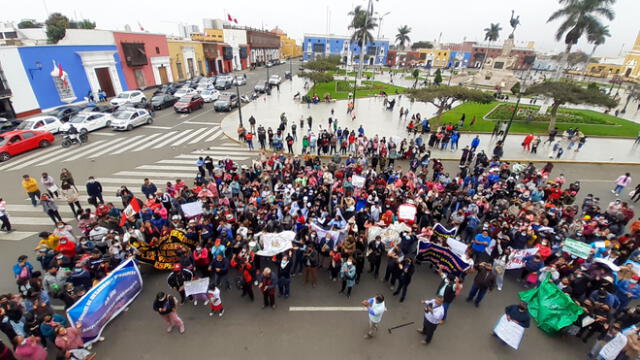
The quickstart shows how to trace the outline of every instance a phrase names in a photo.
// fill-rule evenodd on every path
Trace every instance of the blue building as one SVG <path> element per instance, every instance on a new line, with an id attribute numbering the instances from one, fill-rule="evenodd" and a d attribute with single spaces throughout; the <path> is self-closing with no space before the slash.
<path id="1" fill-rule="evenodd" d="M 471 62 L 471 58 L 472 54 L 471 52 L 461 51 L 451 51 L 448 63 L 446 68 L 467 68 Z"/>
<path id="2" fill-rule="evenodd" d="M 30 86 L 41 111 L 62 105 L 85 100 L 90 91 L 97 95 L 98 90 L 104 90 L 108 96 L 113 96 L 128 89 L 122 69 L 121 62 L 115 45 L 85 45 L 81 46 L 71 45 L 53 45 L 49 46 L 36 46 L 18 47 L 17 50 L 21 59 L 23 70 L 27 76 Z"/>
<path id="3" fill-rule="evenodd" d="M 358 64 L 361 49 L 360 44 L 351 43 L 351 36 L 309 34 L 305 34 L 303 45 L 303 60 L 307 61 L 329 56 L 334 55 L 340 56 L 343 63 L 347 65 Z M 376 41 L 365 44 L 365 64 L 372 65 L 385 65 L 389 48 L 389 40 L 381 39 Z"/>

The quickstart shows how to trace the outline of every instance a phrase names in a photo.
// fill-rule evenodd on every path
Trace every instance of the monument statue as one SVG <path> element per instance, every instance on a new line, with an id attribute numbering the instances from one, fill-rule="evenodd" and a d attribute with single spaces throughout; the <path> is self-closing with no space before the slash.
<path id="1" fill-rule="evenodd" d="M 509 39 L 514 39 L 514 33 L 518 25 L 519 26 L 520 25 L 519 14 L 517 17 L 513 17 L 515 16 L 515 12 L 513 9 L 512 12 L 510 21 L 510 25 L 512 28 L 513 29 L 510 35 L 509 34 Z"/>

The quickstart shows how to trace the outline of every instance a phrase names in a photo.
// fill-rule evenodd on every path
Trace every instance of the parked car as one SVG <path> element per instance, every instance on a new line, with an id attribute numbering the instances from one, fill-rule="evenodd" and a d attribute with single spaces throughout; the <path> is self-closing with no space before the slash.
<path id="1" fill-rule="evenodd" d="M 144 103 L 146 100 L 144 93 L 139 90 L 133 90 L 127 91 L 122 92 L 115 97 L 111 99 L 111 105 L 118 106 L 127 103 Z"/>
<path id="2" fill-rule="evenodd" d="M 59 130 L 65 133 L 69 129 L 71 124 L 81 133 L 85 133 L 100 129 L 105 127 L 109 127 L 111 123 L 111 115 L 106 114 L 102 113 L 80 113 L 75 116 L 68 122 L 62 125 Z"/>
<path id="3" fill-rule="evenodd" d="M 60 121 L 64 122 L 69 121 L 69 119 L 76 115 L 81 109 L 80 107 L 71 105 L 64 105 L 49 111 L 44 115 L 49 115 L 57 117 Z"/>
<path id="4" fill-rule="evenodd" d="M 117 108 L 109 104 L 95 104 L 93 105 L 87 105 L 81 108 L 80 112 L 82 113 L 87 112 L 94 112 L 109 113 L 113 113 Z"/>
<path id="5" fill-rule="evenodd" d="M 269 79 L 269 84 L 274 85 L 279 85 L 281 82 L 281 77 L 278 75 L 272 75 Z"/>
<path id="6" fill-rule="evenodd" d="M 21 122 L 20 120 L 14 119 L 8 119 L 1 117 L 0 118 L 0 134 L 10 131 L 15 130 L 15 129 Z"/>
<path id="7" fill-rule="evenodd" d="M 151 116 L 148 111 L 140 109 L 132 109 L 130 110 L 126 110 L 120 111 L 112 115 L 111 123 L 110 125 L 113 130 L 131 130 L 135 127 L 146 124 L 152 124 L 153 120 Z"/>
<path id="8" fill-rule="evenodd" d="M 161 94 L 171 94 L 175 93 L 178 88 L 177 85 L 173 84 L 164 84 L 153 93 L 153 97 L 154 96 Z"/>
<path id="9" fill-rule="evenodd" d="M 42 116 L 38 116 L 34 117 L 24 120 L 18 125 L 16 129 L 20 130 L 48 131 L 54 134 L 58 132 L 60 128 L 63 124 L 59 119 L 53 116 L 47 115 Z"/>
<path id="10" fill-rule="evenodd" d="M 220 92 L 218 90 L 212 89 L 208 89 L 210 90 L 205 90 L 200 94 L 202 97 L 205 103 L 213 102 L 217 100 L 220 96 Z"/>
<path id="11" fill-rule="evenodd" d="M 201 109 L 204 105 L 204 101 L 201 96 L 196 94 L 197 95 L 187 95 L 182 97 L 174 104 L 174 108 L 175 112 L 186 112 L 190 113 L 194 110 Z"/>
<path id="12" fill-rule="evenodd" d="M 265 66 L 268 68 L 270 68 L 274 65 L 270 62 L 272 61 L 267 61 L 265 64 Z"/>
<path id="13" fill-rule="evenodd" d="M 198 84 L 197 88 L 195 89 L 198 94 L 201 94 L 203 91 L 208 90 L 214 88 L 214 86 L 207 83 L 200 83 L 202 84 Z"/>
<path id="14" fill-rule="evenodd" d="M 0 161 L 7 161 L 12 157 L 25 152 L 38 148 L 43 148 L 47 147 L 53 143 L 55 139 L 53 135 L 49 132 L 45 131 L 13 130 L 0 135 Z"/>
<path id="15" fill-rule="evenodd" d="M 180 88 L 173 94 L 173 95 L 178 98 L 188 95 L 196 94 L 197 92 L 193 89 L 190 87 L 185 86 Z"/>
<path id="16" fill-rule="evenodd" d="M 220 90 L 226 90 L 230 88 L 233 84 L 233 80 L 231 77 L 225 76 L 220 76 L 216 79 L 215 88 L 215 89 Z"/>
<path id="17" fill-rule="evenodd" d="M 247 83 L 245 78 L 243 77 L 245 76 L 237 76 L 233 78 L 233 85 L 236 85 L 241 86 L 246 84 Z"/>
<path id="18" fill-rule="evenodd" d="M 218 99 L 214 103 L 214 109 L 217 113 L 217 111 L 229 111 L 234 108 L 238 106 L 238 99 L 236 94 L 230 93 L 222 93 Z"/>
<path id="19" fill-rule="evenodd" d="M 153 96 L 151 100 L 151 105 L 154 110 L 159 110 L 173 106 L 177 101 L 179 98 L 169 94 L 161 94 L 159 95 Z"/>
<path id="20" fill-rule="evenodd" d="M 254 91 L 258 93 L 266 93 L 269 87 L 269 84 L 266 82 L 268 81 L 261 81 L 254 86 Z"/>

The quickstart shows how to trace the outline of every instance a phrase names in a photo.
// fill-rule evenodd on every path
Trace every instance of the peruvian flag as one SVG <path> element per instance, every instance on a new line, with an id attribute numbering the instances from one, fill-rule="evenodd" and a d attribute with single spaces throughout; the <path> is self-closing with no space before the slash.
<path id="1" fill-rule="evenodd" d="M 124 226 L 126 223 L 128 218 L 135 216 L 136 214 L 140 212 L 140 206 L 139 201 L 137 198 L 133 198 L 130 202 L 128 206 L 124 209 L 122 213 L 120 222 L 120 226 Z"/>
<path id="2" fill-rule="evenodd" d="M 140 31 L 144 31 L 144 29 L 141 23 L 139 21 L 137 22 L 140 29 Z"/>
<path id="3" fill-rule="evenodd" d="M 61 65 L 62 64 L 58 64 L 58 69 L 59 73 L 58 76 L 63 82 L 65 86 L 68 86 L 67 77 Z"/>
<path id="4" fill-rule="evenodd" d="M 230 14 L 227 14 L 228 20 L 229 22 L 233 22 L 237 24 L 238 23 L 237 18 L 233 18 Z"/>

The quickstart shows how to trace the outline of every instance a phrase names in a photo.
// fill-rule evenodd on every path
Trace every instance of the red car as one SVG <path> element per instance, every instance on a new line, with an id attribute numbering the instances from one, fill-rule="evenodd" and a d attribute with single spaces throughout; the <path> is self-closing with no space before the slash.
<path id="1" fill-rule="evenodd" d="M 199 95 L 196 94 L 192 95 L 185 95 L 180 98 L 174 105 L 175 112 L 186 112 L 190 113 L 194 110 L 201 109 L 204 105 L 204 99 Z"/>
<path id="2" fill-rule="evenodd" d="M 43 131 L 19 130 L 15 130 L 4 133 L 0 136 L 0 161 L 6 161 L 14 156 L 31 150 L 37 148 L 45 148 L 49 146 L 54 142 L 55 138 L 50 132 Z"/>

